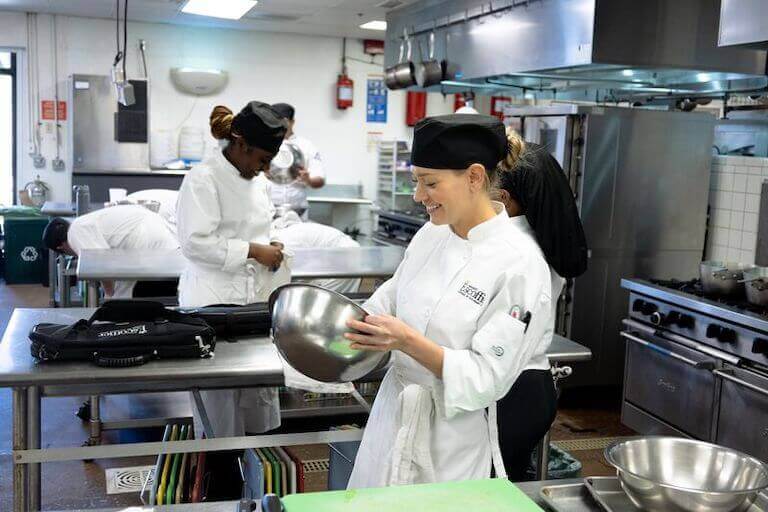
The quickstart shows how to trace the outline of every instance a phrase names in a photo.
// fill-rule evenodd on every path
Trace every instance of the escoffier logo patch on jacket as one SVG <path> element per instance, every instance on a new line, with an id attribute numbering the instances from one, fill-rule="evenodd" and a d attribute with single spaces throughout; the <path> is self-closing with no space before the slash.
<path id="1" fill-rule="evenodd" d="M 464 282 L 459 290 L 459 294 L 469 299 L 476 304 L 481 305 L 485 302 L 487 295 L 485 292 L 467 282 Z"/>
<path id="2" fill-rule="evenodd" d="M 139 325 L 133 327 L 102 332 L 98 334 L 98 337 L 113 337 L 127 335 L 140 335 L 147 334 L 147 330 L 146 325 Z"/>

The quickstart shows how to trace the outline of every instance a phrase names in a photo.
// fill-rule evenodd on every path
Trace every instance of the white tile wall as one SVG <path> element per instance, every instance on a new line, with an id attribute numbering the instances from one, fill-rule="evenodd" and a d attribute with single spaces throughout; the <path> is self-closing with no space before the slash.
<path id="1" fill-rule="evenodd" d="M 710 213 L 708 233 L 707 259 L 738 261 L 746 263 L 754 263 L 757 240 L 758 216 L 760 201 L 760 194 L 763 180 L 768 180 L 768 158 L 716 156 L 713 160 L 709 197 Z"/>

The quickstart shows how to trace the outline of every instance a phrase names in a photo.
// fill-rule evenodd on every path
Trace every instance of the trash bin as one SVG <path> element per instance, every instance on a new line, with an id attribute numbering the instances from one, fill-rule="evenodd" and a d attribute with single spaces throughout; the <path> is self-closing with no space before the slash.
<path id="1" fill-rule="evenodd" d="M 48 284 L 48 250 L 43 247 L 42 234 L 48 222 L 46 217 L 4 217 L 4 246 L 5 280 L 7 284 Z"/>

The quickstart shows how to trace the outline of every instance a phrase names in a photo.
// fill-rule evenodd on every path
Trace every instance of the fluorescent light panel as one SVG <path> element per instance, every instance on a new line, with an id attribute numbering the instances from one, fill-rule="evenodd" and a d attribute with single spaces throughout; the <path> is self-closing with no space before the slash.
<path id="1" fill-rule="evenodd" d="M 386 21 L 374 20 L 360 25 L 360 28 L 365 29 L 372 30 L 385 31 L 387 27 Z"/>
<path id="2" fill-rule="evenodd" d="M 183 13 L 212 17 L 237 20 L 241 18 L 257 4 L 257 0 L 188 0 L 182 9 Z"/>

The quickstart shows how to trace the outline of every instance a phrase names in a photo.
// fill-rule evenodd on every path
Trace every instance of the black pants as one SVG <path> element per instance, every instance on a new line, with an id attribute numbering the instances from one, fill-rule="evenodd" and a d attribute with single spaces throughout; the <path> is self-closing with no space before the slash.
<path id="1" fill-rule="evenodd" d="M 535 447 L 549 429 L 556 416 L 556 394 L 550 370 L 525 370 L 519 377 L 511 389 L 497 404 L 497 417 L 500 448 L 509 481 L 522 481 L 527 479 L 526 474 Z"/>

